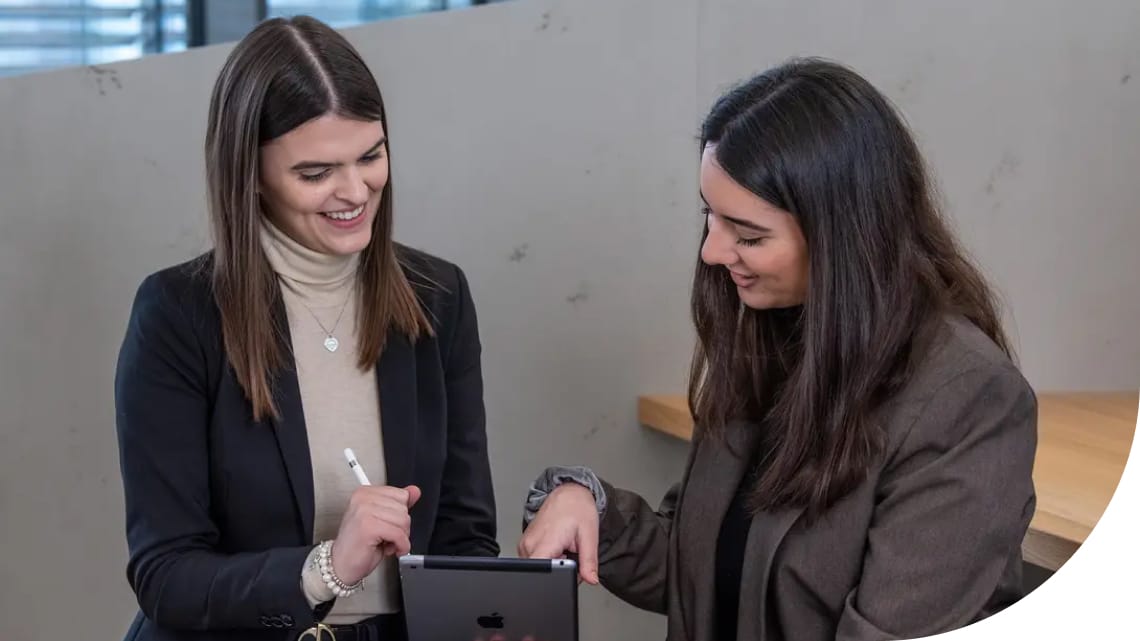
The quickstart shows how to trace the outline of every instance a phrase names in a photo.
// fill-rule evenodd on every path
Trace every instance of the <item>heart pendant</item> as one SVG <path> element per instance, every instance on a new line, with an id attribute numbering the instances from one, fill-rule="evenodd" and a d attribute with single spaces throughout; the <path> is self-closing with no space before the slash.
<path id="1" fill-rule="evenodd" d="M 335 352 L 339 346 L 339 342 L 334 336 L 329 336 L 325 339 L 324 344 L 325 348 L 330 352 Z"/>

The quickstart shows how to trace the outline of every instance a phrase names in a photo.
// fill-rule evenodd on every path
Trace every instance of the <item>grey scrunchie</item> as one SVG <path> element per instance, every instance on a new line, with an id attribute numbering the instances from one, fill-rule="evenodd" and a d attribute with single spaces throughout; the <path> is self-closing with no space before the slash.
<path id="1" fill-rule="evenodd" d="M 555 466 L 547 468 L 534 482 L 529 490 L 524 509 L 524 527 L 530 524 L 549 495 L 555 488 L 567 482 L 574 482 L 590 490 L 594 496 L 596 506 L 599 516 L 603 515 L 607 506 L 605 491 L 600 481 L 593 471 L 588 468 L 580 466 L 568 467 Z"/>

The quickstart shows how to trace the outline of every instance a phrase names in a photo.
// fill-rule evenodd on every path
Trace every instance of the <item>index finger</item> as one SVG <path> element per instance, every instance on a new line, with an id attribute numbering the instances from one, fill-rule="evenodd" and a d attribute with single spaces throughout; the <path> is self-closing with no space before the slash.
<path id="1" fill-rule="evenodd" d="M 378 498 L 385 498 L 393 500 L 403 505 L 407 506 L 410 494 L 407 489 L 384 485 L 386 486 L 360 486 L 356 491 L 368 496 Z"/>
<path id="2" fill-rule="evenodd" d="M 584 581 L 596 586 L 599 582 L 598 573 L 598 527 L 579 527 L 577 535 L 577 549 L 579 560 L 579 574 Z"/>

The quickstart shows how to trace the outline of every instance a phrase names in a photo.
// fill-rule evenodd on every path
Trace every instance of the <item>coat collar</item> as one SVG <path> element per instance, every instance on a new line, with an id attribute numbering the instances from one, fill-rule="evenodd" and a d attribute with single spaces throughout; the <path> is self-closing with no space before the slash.
<path id="1" fill-rule="evenodd" d="M 723 438 L 706 438 L 694 444 L 696 450 L 685 493 L 685 508 L 677 525 L 680 555 L 688 561 L 679 564 L 677 578 L 683 601 L 685 637 L 694 641 L 711 641 L 715 639 L 716 596 L 715 558 L 720 528 L 733 498 L 749 467 L 750 456 L 759 444 L 759 429 L 755 424 L 739 422 L 727 426 Z M 765 604 L 773 559 L 781 543 L 792 526 L 803 512 L 803 508 L 758 514 L 753 518 L 746 544 L 740 593 L 741 603 Z M 753 609 L 741 609 L 738 621 L 738 638 L 761 639 L 762 630 L 755 629 L 761 619 Z"/>

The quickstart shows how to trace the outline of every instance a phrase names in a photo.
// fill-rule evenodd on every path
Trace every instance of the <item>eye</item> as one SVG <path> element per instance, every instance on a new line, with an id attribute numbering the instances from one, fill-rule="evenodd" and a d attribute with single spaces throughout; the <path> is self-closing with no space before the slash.
<path id="1" fill-rule="evenodd" d="M 360 158 L 359 162 L 363 164 L 369 164 L 383 157 L 383 153 L 379 151 L 363 156 Z"/>
<path id="2" fill-rule="evenodd" d="M 316 174 L 299 173 L 301 179 L 307 182 L 318 182 L 322 180 L 328 176 L 330 170 L 326 169 Z"/>
<path id="3" fill-rule="evenodd" d="M 737 243 L 743 246 L 750 247 L 758 246 L 762 244 L 766 239 L 766 237 L 747 238 L 739 237 Z"/>

